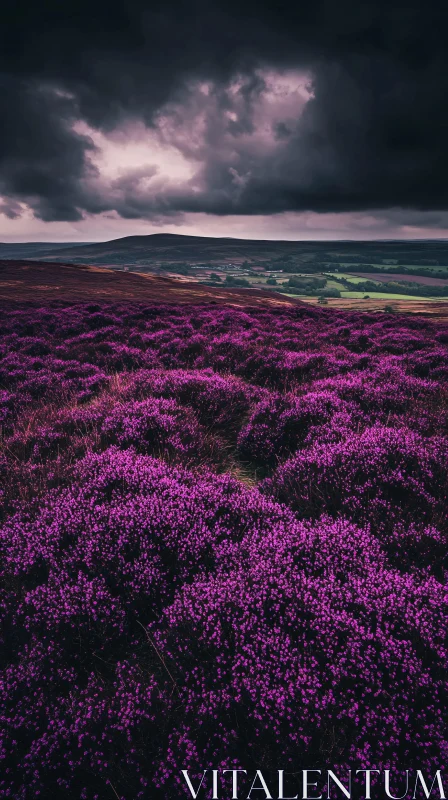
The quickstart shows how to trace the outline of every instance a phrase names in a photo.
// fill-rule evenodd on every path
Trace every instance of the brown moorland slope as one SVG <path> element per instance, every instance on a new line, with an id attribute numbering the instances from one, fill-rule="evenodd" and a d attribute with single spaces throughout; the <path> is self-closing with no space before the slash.
<path id="1" fill-rule="evenodd" d="M 60 300 L 65 301 L 112 301 L 123 300 L 176 303 L 210 303 L 240 306 L 280 306 L 301 304 L 300 300 L 280 295 L 267 290 L 211 287 L 189 282 L 147 274 L 143 275 L 130 272 L 121 272 L 92 266 L 26 261 L 0 260 L 0 301 L 27 301 L 40 302 Z"/>
<path id="2" fill-rule="evenodd" d="M 243 307 L 282 307 L 306 303 L 317 304 L 317 297 L 297 298 L 267 290 L 212 287 L 184 280 L 163 277 L 156 275 L 117 271 L 94 266 L 14 260 L 0 260 L 0 303 L 17 302 L 30 302 L 41 303 L 57 301 L 69 302 L 110 301 L 128 300 L 133 301 L 190 304 L 205 303 Z M 448 302 L 377 299 L 329 298 L 327 307 L 358 311 L 383 311 L 392 305 L 394 311 L 401 313 L 413 313 L 429 315 L 433 318 L 448 320 Z"/>

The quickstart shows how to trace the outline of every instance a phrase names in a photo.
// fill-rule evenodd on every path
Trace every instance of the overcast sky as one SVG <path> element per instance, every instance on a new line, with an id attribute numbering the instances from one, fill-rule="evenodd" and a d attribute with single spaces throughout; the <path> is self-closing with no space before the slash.
<path id="1" fill-rule="evenodd" d="M 252 0 L 190 0 L 183 2 L 68 0 L 2 0 L 0 42 L 0 241 L 92 241 L 160 231 L 260 238 L 320 239 L 448 237 L 448 12 L 445 4 L 412 0 L 375 2 L 324 0 L 256 2 Z"/>

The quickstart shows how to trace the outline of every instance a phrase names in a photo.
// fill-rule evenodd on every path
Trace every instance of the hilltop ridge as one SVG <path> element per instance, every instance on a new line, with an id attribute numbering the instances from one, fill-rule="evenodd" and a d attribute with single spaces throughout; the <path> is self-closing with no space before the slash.
<path id="1" fill-rule="evenodd" d="M 117 267 L 129 266 L 144 271 L 172 264 L 184 263 L 190 265 L 207 264 L 213 267 L 230 263 L 240 265 L 247 263 L 251 266 L 289 261 L 306 270 L 314 271 L 321 263 L 380 264 L 390 262 L 404 265 L 421 264 L 448 267 L 448 240 L 414 241 L 312 241 L 249 239 L 195 236 L 168 232 L 128 236 L 103 242 L 67 244 L 46 243 L 34 243 L 0 244 L 0 258 L 30 258 L 48 261 L 63 261 L 73 263 Z"/>

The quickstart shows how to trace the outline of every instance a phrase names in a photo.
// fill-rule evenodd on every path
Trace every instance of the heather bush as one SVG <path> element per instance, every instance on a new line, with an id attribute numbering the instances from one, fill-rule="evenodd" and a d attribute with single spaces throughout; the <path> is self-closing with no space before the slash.
<path id="1" fill-rule="evenodd" d="M 9 391 L 4 390 L 0 390 L 0 426 L 3 427 L 8 423 L 9 419 L 13 416 L 14 408 L 16 407 L 18 399 L 15 394 Z"/>
<path id="2" fill-rule="evenodd" d="M 364 415 L 376 419 L 387 419 L 387 415 L 393 413 L 401 414 L 413 410 L 416 405 L 421 406 L 430 404 L 436 401 L 439 405 L 442 388 L 437 381 L 419 378 L 406 372 L 404 366 L 389 362 L 386 357 L 378 364 L 374 370 L 367 370 L 361 373 L 339 376 L 316 382 L 315 387 L 322 390 L 327 390 L 335 393 L 342 399 L 356 403 L 360 408 Z"/>
<path id="3" fill-rule="evenodd" d="M 334 393 L 326 391 L 307 393 L 301 396 L 287 395 L 271 396 L 256 406 L 246 426 L 241 430 L 238 441 L 238 446 L 242 457 L 270 466 L 280 458 L 309 442 L 311 438 L 319 436 L 320 426 L 324 427 L 336 417 L 339 424 L 343 419 L 346 426 L 350 427 L 352 421 L 350 411 L 356 411 Z"/>
<path id="4" fill-rule="evenodd" d="M 444 743 L 445 694 L 441 671 L 447 655 L 443 638 L 444 589 L 433 577 L 402 575 L 393 569 L 373 534 L 346 521 L 319 520 L 316 525 L 298 523 L 291 512 L 228 478 L 171 468 L 156 460 L 114 447 L 99 456 L 87 456 L 77 467 L 74 486 L 52 494 L 32 511 L 13 516 L 3 527 L 1 538 L 3 577 L 10 587 L 4 607 L 18 635 L 9 639 L 2 698 L 8 772 L 2 786 L 19 798 L 53 787 L 86 797 L 101 796 L 111 772 L 120 789 L 145 798 L 144 782 L 171 787 L 187 742 L 190 767 L 237 758 L 254 765 L 264 752 L 272 763 L 292 764 L 296 757 L 319 757 L 333 726 L 338 730 L 331 754 L 333 763 L 368 763 L 374 752 L 375 764 L 397 762 L 434 764 Z M 244 720 L 243 731 L 235 730 L 234 717 Z"/>
<path id="5" fill-rule="evenodd" d="M 368 523 L 386 544 L 389 552 L 399 555 L 406 567 L 413 563 L 420 567 L 429 562 L 440 570 L 446 552 L 446 511 L 448 496 L 448 441 L 441 437 L 425 438 L 406 428 L 394 429 L 378 425 L 334 443 L 317 443 L 306 451 L 301 451 L 279 466 L 272 477 L 265 480 L 260 489 L 286 503 L 303 517 L 312 518 L 327 513 L 335 517 L 342 514 L 359 524 Z"/>
<path id="6" fill-rule="evenodd" d="M 241 424 L 241 420 L 248 411 L 252 401 L 260 395 L 260 391 L 231 376 L 222 376 L 209 369 L 192 371 L 184 370 L 142 370 L 135 372 L 127 387 L 127 394 L 137 397 L 146 397 L 148 394 L 169 399 L 175 399 L 181 404 L 194 410 L 201 423 L 210 427 L 228 430 Z"/>
<path id="7" fill-rule="evenodd" d="M 234 552 L 225 552 L 233 569 L 223 566 L 217 573 L 183 586 L 158 627 L 156 642 L 182 677 L 188 708 L 194 709 L 200 728 L 186 720 L 170 735 L 171 763 L 159 766 L 160 779 L 166 783 L 187 750 L 193 763 L 226 764 L 230 757 L 236 762 L 290 766 L 305 758 L 316 764 L 324 752 L 333 764 L 414 763 L 417 757 L 430 764 L 447 743 L 439 725 L 446 697 L 443 677 L 445 609 L 442 586 L 432 579 L 415 580 L 391 570 L 377 544 L 367 531 L 346 523 L 323 520 L 312 526 L 291 523 L 286 519 L 262 531 L 251 531 Z M 235 720 L 249 733 L 246 750 Z M 218 719 L 224 731 L 215 730 Z"/>
<path id="8" fill-rule="evenodd" d="M 176 456 L 188 463 L 192 460 L 199 461 L 210 451 L 211 439 L 207 439 L 204 430 L 197 421 L 192 410 L 179 405 L 175 400 L 168 400 L 161 398 L 151 398 L 146 400 L 117 403 L 104 418 L 100 427 L 101 436 L 111 443 L 116 443 L 123 447 L 135 446 L 138 451 L 169 456 Z"/>
<path id="9" fill-rule="evenodd" d="M 63 798 L 74 800 L 186 798 L 178 771 L 235 766 L 294 769 L 300 764 L 434 770 L 448 757 L 446 639 L 448 404 L 448 338 L 446 326 L 415 317 L 345 312 L 302 306 L 274 310 L 111 303 L 57 304 L 42 308 L 23 305 L 0 312 L 0 799 Z"/>

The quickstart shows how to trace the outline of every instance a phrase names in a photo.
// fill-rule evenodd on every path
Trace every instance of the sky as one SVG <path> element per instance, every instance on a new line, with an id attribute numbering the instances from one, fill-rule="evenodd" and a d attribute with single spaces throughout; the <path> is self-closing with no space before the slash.
<path id="1" fill-rule="evenodd" d="M 130 235 L 160 232 L 273 239 L 448 238 L 448 9 L 432 0 L 366 0 L 295 0 L 294 4 L 275 0 L 195 0 L 170 2 L 83 0 L 3 0 L 0 33 L 0 241 L 101 241 Z"/>

